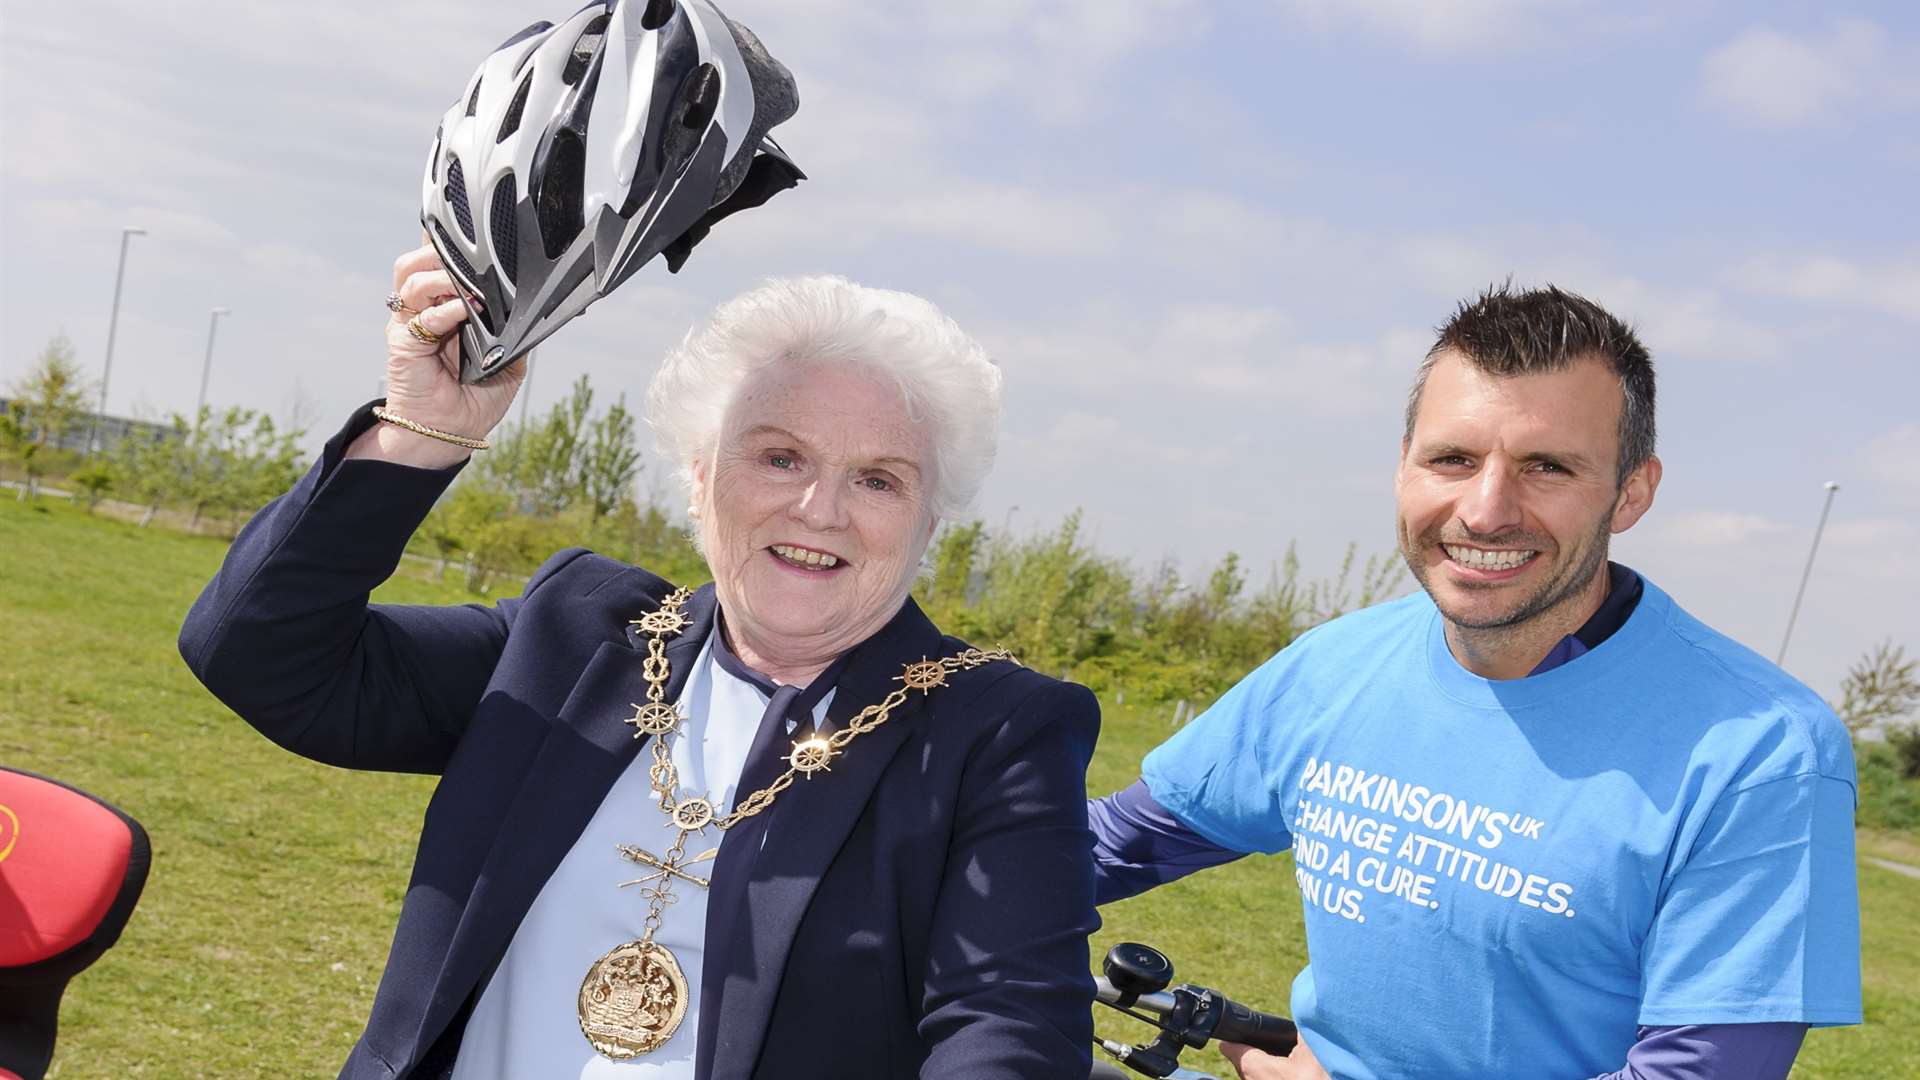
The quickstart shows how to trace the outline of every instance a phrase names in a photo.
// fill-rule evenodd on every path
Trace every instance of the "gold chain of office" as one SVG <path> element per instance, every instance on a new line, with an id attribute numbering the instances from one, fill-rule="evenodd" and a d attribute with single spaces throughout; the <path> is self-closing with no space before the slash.
<path id="1" fill-rule="evenodd" d="M 788 769 L 765 787 L 736 802 L 730 814 L 719 814 L 708 797 L 677 795 L 678 773 L 672 762 L 670 740 L 681 734 L 681 712 L 664 698 L 671 673 L 665 643 L 692 624 L 681 610 L 692 594 L 683 587 L 670 594 L 658 609 L 630 622 L 649 638 L 642 673 L 648 684 L 647 699 L 626 722 L 636 727 L 635 738 L 653 737 L 649 781 L 664 813 L 679 835 L 660 857 L 626 843 L 617 846 L 622 857 L 649 868 L 651 873 L 620 886 L 640 885 L 649 905 L 641 937 L 610 950 L 591 966 L 578 992 L 577 1011 L 581 1029 L 596 1052 L 615 1060 L 628 1060 L 662 1046 L 680 1026 L 688 1006 L 688 984 L 678 960 L 653 937 L 663 921 L 665 907 L 678 899 L 671 893 L 675 878 L 704 889 L 710 882 L 686 869 L 718 856 L 718 845 L 690 858 L 685 851 L 689 837 L 711 826 L 724 831 L 767 809 L 795 780 L 830 770 L 830 764 L 852 741 L 884 724 L 914 690 L 926 694 L 947 684 L 947 675 L 999 660 L 1019 661 L 1006 650 L 967 649 L 954 656 L 909 662 L 895 681 L 902 683 L 880 702 L 866 707 L 840 730 L 797 740 L 787 756 Z"/>

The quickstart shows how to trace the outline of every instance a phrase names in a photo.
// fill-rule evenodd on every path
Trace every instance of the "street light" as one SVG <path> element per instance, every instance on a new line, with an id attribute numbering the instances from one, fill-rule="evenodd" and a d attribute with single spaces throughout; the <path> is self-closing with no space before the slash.
<path id="1" fill-rule="evenodd" d="M 522 382 L 517 392 L 520 400 L 520 409 L 518 421 L 519 434 L 525 435 L 527 420 L 527 413 L 531 396 L 531 376 L 535 350 L 529 349 L 522 361 L 525 372 Z"/>
<path id="2" fill-rule="evenodd" d="M 1813 565 L 1815 556 L 1833 500 L 1841 486 L 1836 481 L 1828 481 L 1823 485 L 1827 494 L 1810 549 L 1808 558 L 1776 661 L 1776 666 L 1782 666 Z"/>
<path id="3" fill-rule="evenodd" d="M 107 338 L 99 405 L 90 428 L 87 453 L 89 457 L 99 448 L 99 425 L 106 412 L 109 377 L 117 327 L 117 318 L 129 242 L 131 236 L 147 234 L 143 228 L 128 226 L 123 228 Z"/>
<path id="4" fill-rule="evenodd" d="M 1006 536 L 1011 536 L 1010 530 L 1011 521 L 1015 513 L 1022 509 L 1018 504 L 1008 506 L 1003 519 L 1002 534 Z"/>
<path id="5" fill-rule="evenodd" d="M 200 420 L 205 404 L 218 319 L 222 316 L 231 314 L 231 310 L 223 307 L 215 307 L 211 309 L 206 350 L 196 407 L 194 413 L 196 429 L 200 424 Z"/>

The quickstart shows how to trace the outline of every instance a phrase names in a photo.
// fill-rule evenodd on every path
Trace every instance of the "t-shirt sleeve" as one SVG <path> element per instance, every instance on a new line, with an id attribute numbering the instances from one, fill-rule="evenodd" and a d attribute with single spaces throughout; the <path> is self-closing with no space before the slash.
<path id="1" fill-rule="evenodd" d="M 1670 875 L 1643 952 L 1643 994 L 1638 1023 L 1653 1026 L 1798 1021 L 1818 1026 L 1861 1023 L 1859 918 L 1854 853 L 1855 792 L 1851 783 L 1817 773 L 1805 773 L 1743 787 L 1720 797 L 1688 851 Z"/>
<path id="2" fill-rule="evenodd" d="M 1142 777 L 1154 799 L 1182 823 L 1211 842 L 1231 851 L 1277 853 L 1292 846 L 1289 808 L 1283 804 L 1284 779 L 1278 745 L 1279 706 L 1292 658 L 1288 649 L 1258 668 L 1143 760 Z"/>

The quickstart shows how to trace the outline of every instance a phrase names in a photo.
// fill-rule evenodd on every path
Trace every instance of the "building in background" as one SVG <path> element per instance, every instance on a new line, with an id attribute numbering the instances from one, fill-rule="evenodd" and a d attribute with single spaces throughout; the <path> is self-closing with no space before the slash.
<path id="1" fill-rule="evenodd" d="M 137 436 L 154 442 L 182 437 L 180 431 L 170 424 L 119 416 L 100 415 L 98 421 L 99 452 L 110 453 L 123 440 L 131 436 Z M 75 415 L 58 438 L 49 444 L 48 449 L 68 450 L 84 454 L 91 434 L 95 431 L 95 413 L 83 412 Z M 18 403 L 13 399 L 0 397 L 0 414 L 12 414 L 18 406 L 31 423 L 31 411 L 23 401 Z"/>

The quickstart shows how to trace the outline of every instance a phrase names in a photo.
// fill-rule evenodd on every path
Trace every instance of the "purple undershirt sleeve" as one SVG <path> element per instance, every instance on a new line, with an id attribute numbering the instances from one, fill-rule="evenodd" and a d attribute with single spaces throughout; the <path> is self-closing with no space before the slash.
<path id="1" fill-rule="evenodd" d="M 1246 854 L 1218 846 L 1187 827 L 1155 800 L 1144 781 L 1136 781 L 1126 789 L 1088 803 L 1088 820 L 1095 837 L 1096 904 L 1104 904 L 1130 897 L 1194 872 L 1238 859 Z"/>
<path id="2" fill-rule="evenodd" d="M 1765 1023 L 1640 1027 L 1637 1041 L 1628 1051 L 1626 1068 L 1594 1079 L 1597 1080 L 1785 1080 L 1809 1025 L 1795 1022 L 1769 1022 Z"/>

